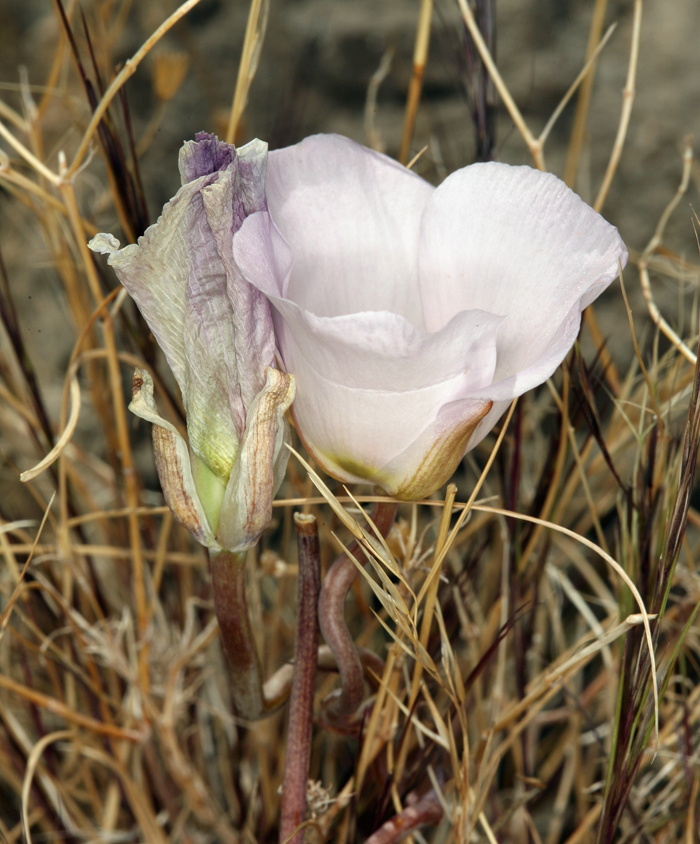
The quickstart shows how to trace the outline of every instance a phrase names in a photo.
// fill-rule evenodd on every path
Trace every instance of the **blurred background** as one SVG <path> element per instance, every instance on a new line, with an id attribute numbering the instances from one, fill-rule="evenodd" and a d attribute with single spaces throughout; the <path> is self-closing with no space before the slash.
<path id="1" fill-rule="evenodd" d="M 272 0 L 259 63 L 236 140 L 241 143 L 257 135 L 274 148 L 291 144 L 314 132 L 338 132 L 398 156 L 419 10 L 418 0 Z M 700 4 L 695 0 L 644 0 L 635 100 L 622 158 L 602 213 L 619 228 L 631 251 L 640 250 L 652 234 L 661 211 L 673 195 L 680 180 L 684 137 L 700 134 Z M 178 187 L 177 154 L 181 143 L 203 129 L 225 135 L 248 13 L 246 0 L 203 0 L 158 44 L 126 86 L 150 223 Z M 593 0 L 496 0 L 496 64 L 534 134 L 538 134 L 584 64 L 593 7 Z M 433 183 L 475 159 L 476 147 L 465 31 L 456 2 L 436 0 L 429 53 L 410 155 L 429 146 L 414 167 Z M 603 31 L 614 22 L 618 26 L 599 58 L 575 189 L 592 204 L 604 173 L 617 131 L 629 61 L 633 0 L 608 0 Z M 62 363 L 55 351 L 60 339 L 60 318 L 55 308 L 44 307 L 54 282 L 36 231 L 0 191 L 0 238 L 13 283 L 27 292 L 22 302 L 35 335 L 27 338 L 41 368 Z M 52 63 L 59 30 L 55 8 L 48 0 L 1 0 L 0 5 L 0 76 L 3 98 L 19 111 L 23 110 L 17 86 L 24 73 L 30 86 L 43 86 Z M 119 5 L 116 26 L 111 4 L 82 4 L 103 78 L 109 80 L 114 67 L 127 59 L 178 4 L 151 0 Z M 65 93 L 51 102 L 44 122 L 51 145 L 46 160 L 55 162 L 58 149 L 74 150 L 89 112 L 73 68 L 68 62 L 60 79 Z M 105 212 L 109 207 L 101 164 L 95 160 L 79 187 L 87 213 L 105 231 L 115 231 L 119 221 Z M 494 156 L 508 163 L 533 163 L 505 108 L 498 106 Z M 575 96 L 556 124 L 545 148 L 547 168 L 563 176 L 576 101 Z M 682 255 L 695 249 L 687 201 L 667 235 L 667 246 Z M 632 353 L 628 338 L 615 331 L 618 314 L 604 305 L 620 298 L 614 285 L 597 308 L 603 332 L 612 343 L 623 343 L 625 357 Z M 660 299 L 673 310 L 671 321 L 681 318 L 676 284 L 670 290 L 661 282 Z M 374 109 L 367 109 L 368 87 L 384 61 Z M 627 282 L 636 316 L 645 311 L 635 280 Z M 81 25 L 74 27 L 84 61 L 90 65 Z M 697 192 L 691 189 L 687 199 L 696 204 Z"/>

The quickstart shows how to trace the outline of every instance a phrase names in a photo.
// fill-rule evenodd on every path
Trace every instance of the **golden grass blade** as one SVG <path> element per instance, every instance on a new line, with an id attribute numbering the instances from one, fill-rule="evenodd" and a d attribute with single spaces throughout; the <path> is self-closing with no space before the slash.
<path id="1" fill-rule="evenodd" d="M 404 125 L 399 157 L 399 162 L 405 165 L 408 159 L 422 87 L 423 77 L 427 61 L 433 8 L 433 0 L 421 0 L 414 50 L 412 75 L 410 81 L 404 121 Z"/>
<path id="2" fill-rule="evenodd" d="M 230 115 L 226 135 L 226 142 L 232 145 L 235 141 L 236 135 L 247 101 L 249 89 L 256 72 L 266 28 L 269 11 L 269 0 L 251 0 L 250 8 Z"/>
<path id="3" fill-rule="evenodd" d="M 635 584 L 620 565 L 606 552 L 590 540 L 560 525 L 523 514 L 516 513 L 512 511 L 480 505 L 474 505 L 473 508 L 479 510 L 542 525 L 572 538 L 591 549 L 609 564 L 627 585 L 640 609 L 640 615 L 644 626 L 646 641 L 650 659 L 655 713 L 655 731 L 657 743 L 659 734 L 659 696 L 656 663 L 652 635 L 649 621 L 651 617 L 647 611 L 642 598 Z"/>
<path id="4" fill-rule="evenodd" d="M 65 180 L 72 180 L 76 174 L 85 156 L 92 138 L 112 101 L 126 81 L 135 73 L 139 65 L 150 51 L 175 24 L 198 4 L 201 0 L 188 0 L 176 9 L 152 34 L 132 57 L 126 61 L 122 69 L 113 80 L 105 92 L 93 114 L 76 153 L 70 166 L 58 181 L 58 177 L 50 171 L 50 180 L 56 185 Z"/>
<path id="5" fill-rule="evenodd" d="M 70 441 L 77 425 L 81 406 L 81 392 L 77 377 L 73 374 L 70 380 L 70 396 L 71 406 L 70 415 L 66 427 L 53 448 L 36 466 L 20 474 L 20 481 L 25 482 L 30 481 L 39 475 L 56 461 Z"/>
<path id="6" fill-rule="evenodd" d="M 563 178 L 566 184 L 573 189 L 575 185 L 581 151 L 583 146 L 586 125 L 595 75 L 596 68 L 595 63 L 584 81 L 577 101 Z M 592 56 L 600 39 L 603 29 L 608 0 L 595 0 L 586 50 L 586 61 Z"/>
<path id="7" fill-rule="evenodd" d="M 623 91 L 623 100 L 621 116 L 617 134 L 604 178 L 593 206 L 596 211 L 601 211 L 606 199 L 619 163 L 630 120 L 634 100 L 636 75 L 639 57 L 639 48 L 641 32 L 642 10 L 642 0 L 635 0 L 634 5 L 632 40 L 626 85 Z"/>
<path id="8" fill-rule="evenodd" d="M 609 40 L 616 28 L 617 24 L 613 23 L 608 29 L 591 56 L 587 61 L 577 77 L 568 90 L 551 116 L 538 138 L 539 142 L 543 147 L 551 131 L 567 104 L 582 82 L 587 79 L 592 72 L 595 62 Z"/>
<path id="9" fill-rule="evenodd" d="M 23 782 L 21 800 L 23 830 L 26 844 L 32 844 L 31 831 L 28 815 L 29 797 L 32 782 L 42 754 L 47 747 L 52 743 L 72 737 L 72 730 L 62 730 L 47 735 L 40 739 L 33 748 L 28 758 Z M 62 812 L 64 822 L 68 821 L 67 825 L 71 828 L 76 829 L 76 825 L 69 821 L 63 808 Z M 55 793 L 55 786 L 46 778 L 43 783 L 44 788 L 48 787 Z"/>

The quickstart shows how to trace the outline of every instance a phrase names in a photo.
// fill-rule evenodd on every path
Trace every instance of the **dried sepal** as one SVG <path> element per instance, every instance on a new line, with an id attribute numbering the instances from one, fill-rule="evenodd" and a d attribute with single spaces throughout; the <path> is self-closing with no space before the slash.
<path id="1" fill-rule="evenodd" d="M 233 551 L 242 550 L 255 544 L 272 517 L 272 501 L 284 475 L 289 452 L 282 444 L 290 439 L 288 422 L 283 418 L 295 396 L 295 381 L 293 377 L 268 366 L 265 385 L 248 409 L 248 420 L 240 450 L 229 480 L 221 509 L 219 535 L 224 546 Z"/>
<path id="2" fill-rule="evenodd" d="M 148 371 L 136 368 L 132 383 L 132 399 L 129 408 L 135 415 L 151 423 L 156 465 L 164 496 L 176 519 L 203 545 L 214 550 L 220 548 L 203 508 L 194 479 L 188 446 L 175 427 L 160 416 L 154 398 L 152 379 Z"/>

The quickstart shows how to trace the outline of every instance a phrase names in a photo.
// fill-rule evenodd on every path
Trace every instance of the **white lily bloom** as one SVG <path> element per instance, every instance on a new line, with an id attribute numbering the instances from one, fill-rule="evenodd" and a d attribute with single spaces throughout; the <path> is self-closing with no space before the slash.
<path id="1" fill-rule="evenodd" d="M 436 189 L 392 160 L 340 136 L 311 136 L 298 145 L 269 153 L 266 186 L 267 207 L 250 214 L 233 237 L 233 257 L 244 278 L 271 301 L 277 345 L 287 371 L 295 375 L 297 393 L 292 410 L 298 431 L 310 453 L 328 473 L 345 482 L 371 481 L 401 499 L 420 499 L 447 482 L 465 453 L 485 437 L 513 398 L 542 383 L 555 372 L 577 337 L 583 310 L 610 284 L 629 255 L 617 231 L 552 174 L 497 163 L 475 164 L 454 173 Z"/>

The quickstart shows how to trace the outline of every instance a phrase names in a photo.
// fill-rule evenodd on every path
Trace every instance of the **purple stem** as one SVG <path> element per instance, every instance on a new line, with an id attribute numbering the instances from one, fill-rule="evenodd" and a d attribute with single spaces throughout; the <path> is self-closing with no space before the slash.
<path id="1" fill-rule="evenodd" d="M 443 809 L 434 790 L 431 789 L 427 794 L 417 800 L 384 824 L 367 839 L 365 844 L 395 844 L 401 840 L 407 835 L 420 827 L 439 823 L 443 816 Z"/>
<path id="2" fill-rule="evenodd" d="M 343 722 L 355 713 L 364 699 L 364 685 L 362 664 L 345 620 L 344 607 L 347 594 L 358 572 L 354 562 L 348 555 L 342 554 L 336 560 L 324 578 L 319 601 L 319 622 L 324 639 L 332 652 L 339 670 L 341 688 L 324 700 L 324 718 L 330 722 Z M 382 536 L 386 536 L 395 520 L 398 506 L 392 502 L 379 502 L 374 507 L 371 518 Z M 349 548 L 350 554 L 357 555 L 360 546 L 354 541 Z"/>
<path id="3" fill-rule="evenodd" d="M 248 616 L 245 585 L 245 564 L 246 552 L 238 553 L 223 550 L 217 553 L 210 552 L 210 566 L 214 603 L 222 640 L 231 673 L 231 692 L 237 716 L 250 720 L 257 720 L 266 717 L 279 707 L 286 697 L 286 690 L 272 699 L 267 699 L 263 691 L 260 664 Z"/>
<path id="4" fill-rule="evenodd" d="M 318 641 L 317 606 L 320 587 L 320 553 L 317 523 L 314 516 L 295 513 L 294 517 L 297 534 L 299 571 L 298 586 L 298 603 L 294 661 L 288 719 L 288 730 L 285 756 L 280 829 L 280 843 L 289 840 L 289 844 L 301 844 L 303 837 L 303 829 L 294 835 L 295 831 L 304 821 L 306 812 L 306 798 L 312 735 L 312 721 Z"/>

